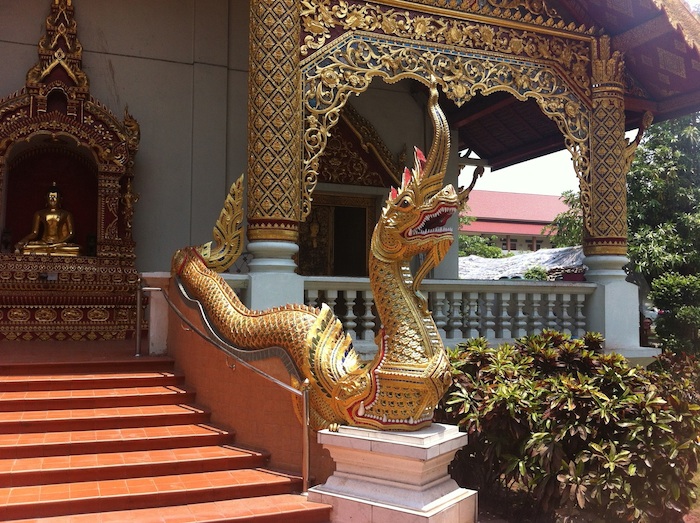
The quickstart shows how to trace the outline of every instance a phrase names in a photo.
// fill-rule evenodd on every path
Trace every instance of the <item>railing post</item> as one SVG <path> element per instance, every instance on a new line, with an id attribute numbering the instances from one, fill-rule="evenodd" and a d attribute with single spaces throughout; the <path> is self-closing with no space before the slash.
<path id="1" fill-rule="evenodd" d="M 310 421 L 310 396 L 309 398 L 310 384 L 308 377 L 302 384 L 303 415 L 304 419 L 303 428 L 304 433 L 302 440 L 302 486 L 304 494 L 309 488 L 310 464 L 310 443 L 309 439 Z"/>
<path id="2" fill-rule="evenodd" d="M 140 357 L 142 354 L 141 342 L 142 326 L 142 316 L 143 290 L 141 277 L 139 276 L 137 284 L 136 301 L 136 311 L 135 340 L 135 357 Z"/>

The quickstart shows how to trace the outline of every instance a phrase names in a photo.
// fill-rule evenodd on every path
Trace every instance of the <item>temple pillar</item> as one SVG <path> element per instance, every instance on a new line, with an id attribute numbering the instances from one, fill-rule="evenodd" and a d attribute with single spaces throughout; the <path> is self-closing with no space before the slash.
<path id="1" fill-rule="evenodd" d="M 295 0 L 252 0 L 250 22 L 249 93 L 248 135 L 247 218 L 248 250 L 255 256 L 250 265 L 249 307 L 259 309 L 303 301 L 303 280 L 295 273 L 296 265 L 291 257 L 298 251 L 299 223 L 301 219 L 301 100 L 299 58 L 300 4 Z"/>
<path id="2" fill-rule="evenodd" d="M 593 44 L 592 69 L 592 116 L 590 122 L 590 179 L 587 187 L 582 187 L 582 198 L 584 213 L 584 248 L 587 280 L 598 284 L 598 288 L 587 302 L 586 311 L 588 330 L 602 333 L 606 340 L 607 350 L 621 353 L 628 357 L 644 356 L 650 350 L 639 348 L 639 300 L 637 288 L 634 284 L 627 282 L 624 267 L 629 261 L 627 257 L 627 222 L 626 177 L 636 144 L 628 144 L 625 135 L 623 61 L 619 52 L 611 53 L 609 38 L 602 37 Z"/>
<path id="3" fill-rule="evenodd" d="M 455 213 L 448 221 L 448 227 L 452 228 L 455 234 L 455 238 L 453 243 L 441 262 L 433 270 L 432 278 L 439 279 L 459 279 L 459 213 Z M 445 184 L 452 184 L 455 189 L 458 190 L 459 184 L 459 171 L 458 138 L 457 130 L 453 128 L 450 131 L 451 148 L 444 180 Z"/>

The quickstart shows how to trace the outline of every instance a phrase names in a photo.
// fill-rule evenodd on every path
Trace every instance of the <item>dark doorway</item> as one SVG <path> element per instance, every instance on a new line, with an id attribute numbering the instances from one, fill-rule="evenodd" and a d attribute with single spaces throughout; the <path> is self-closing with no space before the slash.
<path id="1" fill-rule="evenodd" d="M 368 254 L 366 248 L 366 209 L 353 207 L 336 207 L 334 223 L 334 246 L 333 259 L 334 275 L 341 276 L 355 276 L 360 277 L 367 276 L 367 258 Z"/>

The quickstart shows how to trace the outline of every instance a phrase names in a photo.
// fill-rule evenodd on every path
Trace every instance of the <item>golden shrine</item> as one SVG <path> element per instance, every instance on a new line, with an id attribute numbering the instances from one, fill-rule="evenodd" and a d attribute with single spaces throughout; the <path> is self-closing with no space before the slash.
<path id="1" fill-rule="evenodd" d="M 54 1 L 46 23 L 46 32 L 38 44 L 39 61 L 27 72 L 25 88 L 0 101 L 0 200 L 3 205 L 2 219 L 3 241 L 0 257 L 0 339 L 41 340 L 125 338 L 134 332 L 136 308 L 136 290 L 140 280 L 135 267 L 135 244 L 131 235 L 134 206 L 139 196 L 132 191 L 133 161 L 139 145 L 139 125 L 127 111 L 122 122 L 90 94 L 88 77 L 82 70 L 82 52 L 71 2 Z"/>

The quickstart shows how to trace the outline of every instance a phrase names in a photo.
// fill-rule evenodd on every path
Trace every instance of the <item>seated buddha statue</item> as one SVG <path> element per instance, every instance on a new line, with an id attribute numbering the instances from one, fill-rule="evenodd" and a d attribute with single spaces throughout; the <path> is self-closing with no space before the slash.
<path id="1" fill-rule="evenodd" d="M 61 198 L 59 190 L 54 183 L 47 193 L 46 200 L 46 208 L 35 212 L 33 218 L 32 231 L 15 245 L 15 252 L 23 254 L 35 254 L 65 256 L 79 256 L 80 245 L 68 242 L 74 235 L 73 215 L 68 211 L 61 208 Z"/>

